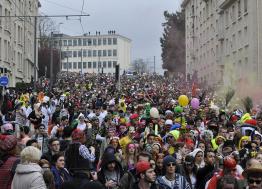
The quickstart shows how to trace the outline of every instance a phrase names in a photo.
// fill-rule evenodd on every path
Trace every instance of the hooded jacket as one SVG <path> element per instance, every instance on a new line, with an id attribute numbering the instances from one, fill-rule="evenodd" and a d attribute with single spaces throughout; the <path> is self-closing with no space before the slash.
<path id="1" fill-rule="evenodd" d="M 46 186 L 43 177 L 42 173 L 42 169 L 38 164 L 32 163 L 30 164 L 18 164 L 12 183 L 12 189 L 36 189 L 34 188 L 41 189 L 46 189 Z"/>
<path id="2" fill-rule="evenodd" d="M 115 168 L 116 171 L 118 176 L 118 181 L 119 183 L 120 179 L 123 175 L 124 174 L 121 164 L 119 163 L 114 155 L 115 154 L 107 153 L 109 154 L 104 154 L 101 164 L 101 169 L 98 173 L 98 180 L 104 185 L 107 181 L 105 174 L 105 170 L 106 170 L 108 164 L 112 162 L 115 162 L 116 165 Z"/>

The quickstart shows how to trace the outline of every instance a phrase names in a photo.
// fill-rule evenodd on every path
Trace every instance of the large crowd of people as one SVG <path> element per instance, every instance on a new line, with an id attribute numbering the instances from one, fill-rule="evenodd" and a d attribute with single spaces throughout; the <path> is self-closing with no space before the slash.
<path id="1" fill-rule="evenodd" d="M 94 189 L 98 188 L 113 189 L 239 189 L 247 188 L 256 189 L 262 189 L 262 107 L 258 105 L 253 108 L 236 107 L 229 109 L 221 100 L 217 101 L 213 90 L 197 86 L 196 82 L 186 82 L 183 77 L 168 79 L 160 75 L 121 76 L 121 83 L 116 83 L 114 76 L 60 72 L 51 90 L 46 82 L 37 91 L 25 90 L 5 90 L 1 100 L 0 123 L 1 127 L 0 140 L 0 189 Z"/>

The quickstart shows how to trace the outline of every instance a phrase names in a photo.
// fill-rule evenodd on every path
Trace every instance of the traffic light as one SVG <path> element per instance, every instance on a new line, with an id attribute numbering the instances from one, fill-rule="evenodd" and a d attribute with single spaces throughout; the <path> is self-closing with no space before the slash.
<path id="1" fill-rule="evenodd" d="M 115 79 L 117 83 L 119 79 L 119 68 L 120 68 L 118 64 L 115 66 Z"/>

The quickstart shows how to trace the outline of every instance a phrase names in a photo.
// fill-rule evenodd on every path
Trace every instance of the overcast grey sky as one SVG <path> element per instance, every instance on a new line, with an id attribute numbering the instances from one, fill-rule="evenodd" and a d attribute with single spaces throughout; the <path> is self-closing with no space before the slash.
<path id="1" fill-rule="evenodd" d="M 161 49 L 159 40 L 162 35 L 163 29 L 162 24 L 164 20 L 163 12 L 166 10 L 170 12 L 175 12 L 180 9 L 180 7 L 182 0 L 84 0 L 84 12 L 90 14 L 90 17 L 83 17 L 82 21 L 84 32 L 90 32 L 93 34 L 97 31 L 101 31 L 101 34 L 106 34 L 108 30 L 114 30 L 119 34 L 129 38 L 132 40 L 132 60 L 139 58 L 142 58 L 150 62 L 153 67 L 153 57 L 156 56 L 156 68 L 160 71 L 162 63 L 161 58 Z M 48 15 L 65 14 L 80 14 L 81 12 L 83 0 L 40 0 L 42 6 L 40 12 Z M 55 21 L 57 24 L 61 22 L 63 23 L 60 27 L 60 32 L 71 35 L 82 35 L 83 31 L 78 20 L 66 20 L 65 18 L 61 19 L 56 18 Z"/>

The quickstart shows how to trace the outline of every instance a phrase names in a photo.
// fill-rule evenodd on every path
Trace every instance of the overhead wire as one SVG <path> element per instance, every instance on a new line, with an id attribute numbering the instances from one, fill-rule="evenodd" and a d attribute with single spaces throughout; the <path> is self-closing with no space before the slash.
<path id="1" fill-rule="evenodd" d="M 55 5 L 61 7 L 72 10 L 72 11 L 80 13 L 79 12 L 79 10 L 66 6 L 52 1 L 48 0 L 43 0 L 47 2 Z M 88 13 L 84 12 L 82 13 L 86 14 Z"/>

